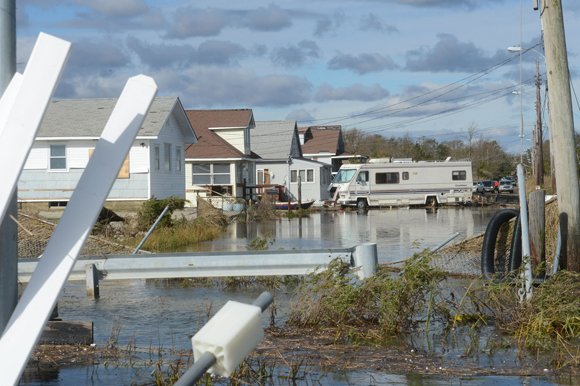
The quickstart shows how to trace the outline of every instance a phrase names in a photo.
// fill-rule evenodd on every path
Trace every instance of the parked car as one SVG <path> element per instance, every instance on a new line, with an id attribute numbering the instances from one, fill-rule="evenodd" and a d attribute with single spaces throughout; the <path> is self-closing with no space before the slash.
<path id="1" fill-rule="evenodd" d="M 503 193 L 507 192 L 512 193 L 514 192 L 514 187 L 511 181 L 506 179 L 503 179 L 499 181 L 499 185 L 498 190 L 499 193 Z"/>
<path id="2" fill-rule="evenodd" d="M 482 184 L 484 192 L 492 192 L 496 191 L 496 187 L 494 185 L 494 181 L 490 180 L 484 180 L 480 182 Z"/>
<path id="3" fill-rule="evenodd" d="M 473 183 L 472 192 L 478 194 L 483 194 L 484 192 L 484 188 L 482 183 L 480 182 L 475 182 Z"/>
<path id="4" fill-rule="evenodd" d="M 509 181 L 514 187 L 517 186 L 517 180 L 516 178 L 512 176 L 507 176 L 509 177 L 504 177 L 504 179 Z"/>

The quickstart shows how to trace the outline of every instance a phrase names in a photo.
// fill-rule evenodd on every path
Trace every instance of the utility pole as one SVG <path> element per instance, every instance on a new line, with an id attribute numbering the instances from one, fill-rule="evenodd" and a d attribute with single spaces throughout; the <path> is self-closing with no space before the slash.
<path id="1" fill-rule="evenodd" d="M 536 188 L 541 188 L 544 183 L 544 174 L 543 151 L 543 137 L 542 122 L 541 99 L 540 91 L 541 83 L 541 78 L 539 70 L 539 61 L 536 61 L 536 124 L 534 132 L 534 169 L 533 167 L 535 179 Z"/>
<path id="2" fill-rule="evenodd" d="M 544 31 L 547 76 L 549 99 L 551 131 L 553 140 L 552 149 L 554 156 L 558 197 L 558 207 L 562 238 L 562 249 L 561 262 L 565 268 L 571 271 L 580 272 L 580 201 L 578 171 L 578 160 L 576 154 L 573 115 L 566 44 L 564 28 L 562 4 L 562 0 L 543 0 L 540 9 L 540 15 Z"/>
<path id="3" fill-rule="evenodd" d="M 17 217 L 17 201 L 15 193 L 12 197 L 5 216 L 0 225 L 0 337 L 4 330 L 16 306 L 18 293 L 17 272 L 18 244 L 17 238 L 18 234 L 17 223 L 12 219 Z M 0 0 L 0 95 L 2 95 L 12 78 L 16 70 L 16 33 L 15 0 Z M 0 127 L 0 131 L 5 128 Z"/>

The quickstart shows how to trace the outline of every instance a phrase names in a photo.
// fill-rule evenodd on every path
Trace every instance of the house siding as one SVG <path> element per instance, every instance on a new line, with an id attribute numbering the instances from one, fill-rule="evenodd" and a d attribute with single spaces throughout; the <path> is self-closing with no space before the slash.
<path id="1" fill-rule="evenodd" d="M 18 185 L 18 199 L 25 202 L 30 201 L 68 201 L 90 159 L 90 154 L 97 144 L 97 140 L 92 141 L 64 141 L 52 142 L 46 141 L 36 142 L 33 147 L 20 177 Z M 131 169 L 132 159 L 137 165 L 143 162 L 143 157 L 148 158 L 148 153 L 144 153 L 138 141 L 130 149 L 129 163 L 130 167 L 129 178 L 116 178 L 107 200 L 142 200 L 148 198 L 148 175 L 144 173 L 138 173 Z M 52 143 L 64 144 L 66 148 L 67 169 L 60 171 L 49 171 L 49 150 Z"/>
<path id="2" fill-rule="evenodd" d="M 247 139 L 245 133 L 248 129 L 242 128 L 238 129 L 227 129 L 211 130 L 216 134 L 236 148 L 238 150 L 244 154 L 248 154 L 247 148 L 249 144 L 249 139 Z"/>
<path id="3" fill-rule="evenodd" d="M 317 202 L 323 201 L 329 199 L 329 195 L 327 188 L 330 181 L 330 167 L 325 165 L 316 164 L 295 159 L 292 164 L 290 170 L 303 170 L 312 169 L 314 172 L 314 182 L 303 182 L 301 185 L 301 195 L 302 201 L 306 201 L 313 200 Z M 286 185 L 286 181 L 288 174 L 288 164 L 280 162 L 265 163 L 261 163 L 256 164 L 256 171 L 260 170 L 268 169 L 270 174 L 270 184 Z M 298 183 L 290 183 L 290 191 L 295 198 L 298 198 Z M 321 173 L 325 173 L 326 177 L 323 179 Z"/>
<path id="4" fill-rule="evenodd" d="M 177 122 L 173 116 L 170 116 L 161 130 L 157 140 L 150 140 L 149 147 L 150 156 L 149 167 L 151 176 L 150 197 L 161 199 L 171 196 L 175 196 L 185 198 L 185 169 L 183 161 L 184 147 L 184 139 Z M 166 170 L 164 162 L 166 155 L 165 143 L 170 144 L 171 150 L 170 161 L 171 159 L 171 170 Z M 176 146 L 181 147 L 182 160 L 179 160 L 181 167 L 179 172 L 176 167 L 176 158 L 175 154 Z M 158 170 L 155 164 L 154 149 L 157 144 L 160 150 L 160 166 Z"/>

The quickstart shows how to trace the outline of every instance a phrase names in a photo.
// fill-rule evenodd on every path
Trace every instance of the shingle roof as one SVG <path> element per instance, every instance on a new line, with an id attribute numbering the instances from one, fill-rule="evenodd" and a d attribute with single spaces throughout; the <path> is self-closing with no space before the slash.
<path id="1" fill-rule="evenodd" d="M 308 140 L 302 145 L 302 150 L 305 155 L 324 153 L 340 154 L 344 151 L 340 126 L 334 126 L 330 127 L 316 127 L 300 128 L 301 132 L 306 133 L 308 130 L 312 136 L 308 136 Z"/>
<path id="2" fill-rule="evenodd" d="M 117 102 L 117 98 L 95 98 L 93 99 L 70 99 L 54 100 L 49 104 L 43 120 L 37 134 L 37 138 L 99 138 Z M 156 97 L 153 101 L 137 137 L 156 137 L 177 104 L 181 107 L 178 97 Z M 187 141 L 194 141 L 193 132 L 185 133 Z M 181 125 L 189 125 L 184 116 Z"/>
<path id="3" fill-rule="evenodd" d="M 295 158 L 303 156 L 300 150 L 299 140 L 296 128 L 296 121 L 288 120 L 283 121 L 257 121 L 255 129 L 251 133 L 251 144 L 252 150 L 264 159 L 285 159 L 290 155 Z"/>
<path id="4" fill-rule="evenodd" d="M 253 127 L 254 124 L 253 113 L 251 109 L 231 109 L 227 110 L 187 110 L 186 114 L 196 134 L 198 139 L 197 143 L 190 145 L 186 148 L 185 155 L 185 159 L 229 158 L 240 158 L 245 156 L 243 153 L 218 135 L 210 130 L 210 128 L 238 128 Z"/>

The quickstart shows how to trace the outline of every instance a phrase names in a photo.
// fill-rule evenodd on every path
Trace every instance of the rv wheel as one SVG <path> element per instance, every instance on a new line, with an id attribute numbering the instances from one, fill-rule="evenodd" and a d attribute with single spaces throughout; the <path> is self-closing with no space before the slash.
<path id="1" fill-rule="evenodd" d="M 357 204 L 357 208 L 360 209 L 366 209 L 368 208 L 368 204 L 366 200 L 367 199 L 358 199 Z"/>

